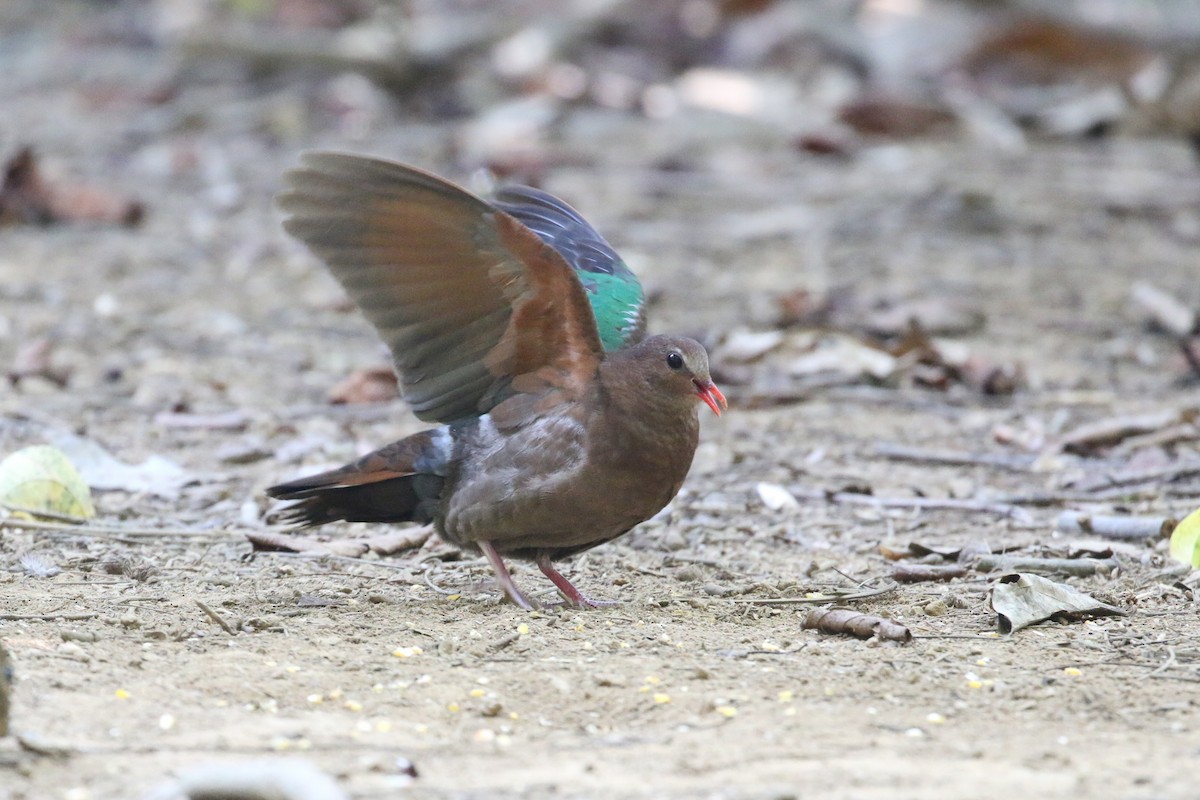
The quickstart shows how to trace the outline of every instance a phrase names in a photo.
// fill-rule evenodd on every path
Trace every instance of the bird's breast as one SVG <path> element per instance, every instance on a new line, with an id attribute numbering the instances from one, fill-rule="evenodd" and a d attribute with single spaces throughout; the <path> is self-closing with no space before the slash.
<path id="1" fill-rule="evenodd" d="M 635 430 L 614 431 L 602 418 L 565 415 L 545 418 L 513 432 L 500 432 L 485 416 L 475 428 L 460 435 L 458 469 L 449 477 L 439 527 L 444 537 L 460 544 L 489 540 L 502 552 L 529 550 L 576 550 L 614 538 L 657 513 L 673 498 L 688 471 L 695 448 L 695 433 L 684 430 L 683 440 L 666 447 L 658 434 L 641 435 Z"/>

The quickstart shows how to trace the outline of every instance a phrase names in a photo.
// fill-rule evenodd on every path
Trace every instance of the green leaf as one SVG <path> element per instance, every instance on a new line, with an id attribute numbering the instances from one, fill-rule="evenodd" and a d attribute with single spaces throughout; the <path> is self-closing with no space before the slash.
<path id="1" fill-rule="evenodd" d="M 1183 519 L 1175 528 L 1170 538 L 1170 556 L 1175 560 L 1193 567 L 1200 567 L 1200 548 L 1196 547 L 1200 539 L 1200 510 L 1196 510 Z"/>
<path id="2" fill-rule="evenodd" d="M 73 464 L 61 450 L 48 445 L 37 445 L 18 450 L 0 462 L 0 504 L 18 508 L 84 518 L 96 516 L 89 488 Z"/>

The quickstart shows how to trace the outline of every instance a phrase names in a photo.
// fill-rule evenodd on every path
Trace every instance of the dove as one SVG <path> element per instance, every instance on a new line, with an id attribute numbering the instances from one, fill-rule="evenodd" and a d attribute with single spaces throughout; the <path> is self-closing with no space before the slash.
<path id="1" fill-rule="evenodd" d="M 490 202 L 430 173 L 394 162 L 358 155 L 314 152 L 285 175 L 285 190 L 278 198 L 286 229 L 321 259 L 390 349 L 404 398 L 418 419 L 438 425 L 395 442 L 343 467 L 273 486 L 267 495 L 292 502 L 281 511 L 281 521 L 307 527 L 338 521 L 431 523 L 443 540 L 485 555 L 506 598 L 525 610 L 536 607 L 512 580 L 504 558 L 533 561 L 571 607 L 591 608 L 611 604 L 584 596 L 553 563 L 615 539 L 661 511 L 680 491 L 698 443 L 700 402 L 720 416 L 728 403 L 711 378 L 706 350 L 691 338 L 646 334 L 643 291 L 635 276 L 602 237 L 570 206 L 550 194 L 528 187 L 507 187 Z"/>

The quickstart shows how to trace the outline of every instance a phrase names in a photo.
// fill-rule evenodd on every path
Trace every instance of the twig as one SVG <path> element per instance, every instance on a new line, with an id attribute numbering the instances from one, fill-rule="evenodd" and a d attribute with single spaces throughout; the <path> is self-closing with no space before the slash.
<path id="1" fill-rule="evenodd" d="M 246 532 L 227 529 L 202 530 L 196 529 L 173 529 L 127 528 L 111 526 L 96 526 L 79 524 L 72 522 L 53 522 L 34 520 L 25 520 L 12 517 L 0 519 L 0 528 L 12 528 L 61 532 L 84 535 L 103 536 L 144 537 L 209 537 L 246 535 Z"/>
<path id="2" fill-rule="evenodd" d="M 437 593 L 447 596 L 461 593 L 459 591 L 445 589 L 433 583 L 432 578 L 432 573 L 435 568 L 432 559 L 425 559 L 424 564 L 425 568 L 422 574 L 425 584 L 431 589 Z"/>
<path id="3" fill-rule="evenodd" d="M 1179 422 L 1188 420 L 1189 413 L 1175 410 L 1168 410 L 1149 414 L 1114 417 L 1084 424 L 1062 435 L 1048 448 L 1052 452 L 1086 453 L 1097 448 L 1115 445 L 1128 438 L 1155 432 Z"/>
<path id="4" fill-rule="evenodd" d="M 945 565 L 910 564 L 897 564 L 893 571 L 893 579 L 898 582 L 907 583 L 931 581 L 948 581 L 952 579 L 964 577 L 968 571 L 966 565 L 961 564 Z"/>
<path id="5" fill-rule="evenodd" d="M 1138 282 L 1131 288 L 1131 298 L 1139 305 L 1149 312 L 1153 320 L 1163 329 L 1178 338 L 1186 337 L 1197 332 L 1198 316 L 1194 310 L 1186 306 L 1173 296 L 1148 283 Z"/>
<path id="6" fill-rule="evenodd" d="M 768 606 L 777 606 L 819 604 L 867 599 L 884 595 L 893 592 L 898 588 L 898 584 L 893 583 L 878 589 L 854 592 L 828 594 L 822 593 L 822 597 L 746 599 L 732 599 L 731 602 L 745 605 Z"/>
<path id="7" fill-rule="evenodd" d="M 797 488 L 791 488 L 792 494 L 813 499 L 823 499 L 836 503 L 873 506 L 877 508 L 907 508 L 927 510 L 950 510 L 974 513 L 988 513 L 1010 518 L 1022 524 L 1031 524 L 1034 518 L 1024 509 L 1009 503 L 950 498 L 912 497 L 888 497 L 849 492 L 830 493 Z"/>
<path id="8" fill-rule="evenodd" d="M 390 91 L 404 91 L 439 69 L 449 69 L 449 64 L 421 63 L 398 52 L 383 58 L 338 51 L 332 41 L 310 37 L 291 37 L 231 36 L 225 31 L 222 36 L 192 35 L 182 40 L 180 49 L 188 58 L 215 61 L 241 61 L 258 69 L 280 70 L 294 68 L 321 69 L 331 73 L 358 72 Z"/>
<path id="9" fill-rule="evenodd" d="M 1056 521 L 1056 529 L 1065 533 L 1088 533 L 1107 538 L 1132 541 L 1167 537 L 1177 524 L 1177 520 L 1166 517 L 1144 517 L 1097 515 L 1092 515 L 1074 511 L 1063 511 Z"/>
<path id="10" fill-rule="evenodd" d="M 1100 490 L 1151 482 L 1158 484 L 1170 482 L 1186 477 L 1200 475 L 1200 461 L 1189 460 L 1164 467 L 1118 471 L 1105 474 L 1090 480 L 1081 481 L 1072 487 L 1079 491 L 1091 493 Z"/>
<path id="11" fill-rule="evenodd" d="M 1176 665 L 1176 652 L 1174 647 L 1167 646 L 1167 650 L 1168 656 L 1163 663 L 1150 672 L 1146 677 L 1154 677 L 1163 673 L 1168 669 Z"/>
<path id="12" fill-rule="evenodd" d="M 1111 449 L 1109 456 L 1116 459 L 1127 459 L 1130 455 L 1138 450 L 1150 447 L 1163 447 L 1184 442 L 1191 442 L 1200 439 L 1200 431 L 1194 420 L 1176 424 L 1150 433 L 1130 437 L 1125 439 Z M 1200 360 L 1194 367 L 1200 377 Z"/>
<path id="13" fill-rule="evenodd" d="M 972 453 L 911 447 L 896 443 L 881 442 L 876 445 L 874 455 L 892 460 L 952 466 L 984 466 L 1015 471 L 1027 471 L 1036 459 L 1031 456 L 1016 456 L 992 453 Z"/>
<path id="14" fill-rule="evenodd" d="M 0 614 L 0 620 L 11 621 L 77 621 L 95 618 L 99 614 L 92 612 L 80 612 L 82 613 L 60 614 L 53 613 L 43 614 L 14 614 L 4 613 Z"/>
<path id="15" fill-rule="evenodd" d="M 22 513 L 39 518 L 78 525 L 84 525 L 88 523 L 88 519 L 81 517 L 44 510 L 36 509 L 13 505 L 5 503 L 0 503 L 0 509 L 13 513 Z"/>
<path id="16" fill-rule="evenodd" d="M 516 642 L 520 637 L 520 633 L 512 632 L 493 641 L 488 645 L 488 649 L 492 651 L 499 651 Z"/>
<path id="17" fill-rule="evenodd" d="M 912 641 L 912 633 L 908 628 L 890 619 L 874 615 L 864 614 L 848 609 L 814 609 L 809 611 L 802 625 L 803 630 L 814 629 L 824 633 L 839 635 L 847 635 L 862 639 L 877 638 L 881 641 L 891 641 L 906 643 Z"/>
<path id="18" fill-rule="evenodd" d="M 195 600 L 197 605 L 210 619 L 216 623 L 229 635 L 236 635 L 236 630 L 217 612 L 201 600 Z"/>
<path id="19" fill-rule="evenodd" d="M 1003 571 L 1016 572 L 1027 572 L 1076 576 L 1088 576 L 1096 574 L 1108 574 L 1120 565 L 1115 558 L 1095 559 L 1042 558 L 998 555 L 982 555 L 974 563 L 974 568 L 981 572 Z"/>

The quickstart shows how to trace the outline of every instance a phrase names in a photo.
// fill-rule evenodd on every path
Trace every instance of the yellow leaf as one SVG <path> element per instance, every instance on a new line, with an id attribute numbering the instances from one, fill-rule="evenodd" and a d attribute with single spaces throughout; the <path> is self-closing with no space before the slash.
<path id="1" fill-rule="evenodd" d="M 1200 535 L 1200 509 L 1188 515 L 1177 525 L 1172 533 L 1170 541 L 1170 555 L 1175 560 L 1194 567 L 1200 567 L 1200 551 L 1197 546 Z"/>
<path id="2" fill-rule="evenodd" d="M 82 518 L 90 518 L 96 516 L 89 488 L 67 456 L 56 448 L 48 445 L 38 445 L 22 449 L 11 454 L 0 463 L 0 503 L 9 506 Z"/>

